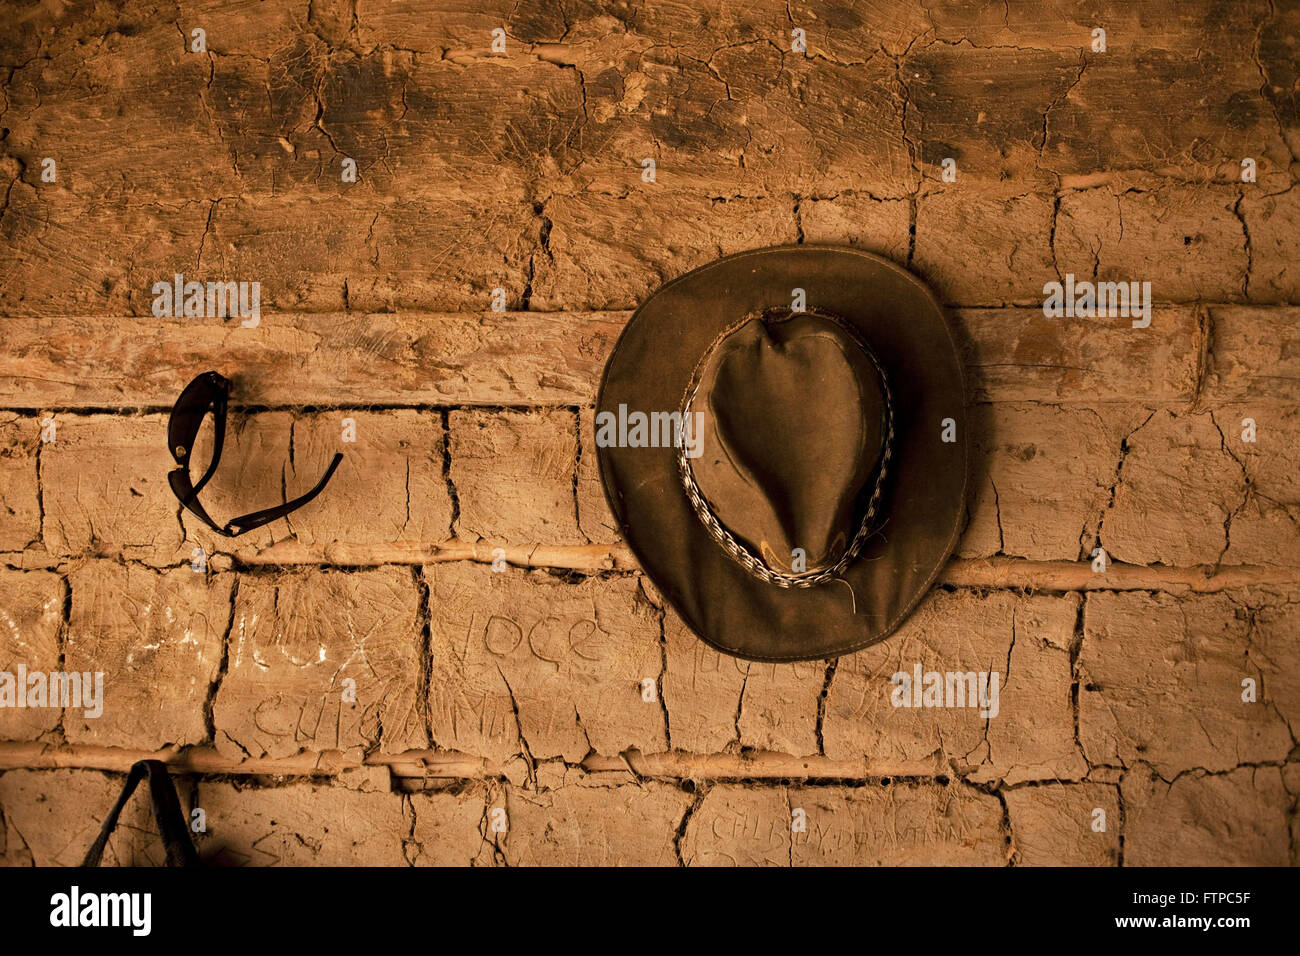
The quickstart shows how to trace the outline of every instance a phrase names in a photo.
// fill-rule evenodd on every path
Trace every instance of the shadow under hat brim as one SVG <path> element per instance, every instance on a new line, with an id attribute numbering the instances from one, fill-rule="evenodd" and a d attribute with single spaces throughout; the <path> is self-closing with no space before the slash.
<path id="1" fill-rule="evenodd" d="M 597 447 L 597 455 L 606 498 L 627 543 L 659 591 L 698 637 L 724 653 L 764 662 L 831 658 L 878 642 L 893 632 L 930 588 L 955 545 L 964 513 L 967 473 L 967 422 L 961 357 L 942 308 L 919 279 L 885 259 L 850 248 L 802 244 L 740 253 L 716 261 L 661 286 L 631 317 L 605 367 L 595 411 L 677 412 L 697 362 L 723 330 L 754 311 L 790 305 L 795 288 L 804 289 L 808 307 L 832 312 L 854 325 L 874 352 L 887 373 L 895 414 L 895 446 L 877 530 L 841 578 L 812 588 L 781 588 L 757 579 L 725 553 L 696 516 L 680 482 L 674 448 Z M 943 419 L 955 421 L 956 442 L 942 442 Z"/>

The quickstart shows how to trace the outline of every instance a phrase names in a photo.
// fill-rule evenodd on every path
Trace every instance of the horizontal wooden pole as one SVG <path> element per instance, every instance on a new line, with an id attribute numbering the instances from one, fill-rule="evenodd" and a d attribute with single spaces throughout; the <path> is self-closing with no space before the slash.
<path id="1" fill-rule="evenodd" d="M 337 754 L 302 754 L 287 758 L 235 760 L 224 757 L 212 748 L 189 748 L 182 750 L 173 747 L 152 751 L 85 745 L 66 747 L 50 747 L 39 743 L 6 741 L 0 743 L 0 770 L 19 769 L 89 769 L 124 773 L 137 761 L 147 759 L 161 760 L 178 773 L 236 773 L 252 775 L 313 775 L 330 776 L 361 763 L 348 764 Z"/>
<path id="2" fill-rule="evenodd" d="M 1189 590 L 1200 594 L 1240 587 L 1268 585 L 1288 586 L 1300 584 L 1300 568 L 1277 566 L 1176 567 L 1131 565 L 1111 562 L 1104 573 L 1093 571 L 1090 562 L 1048 561 L 1031 561 L 1015 558 L 1000 557 L 979 559 L 956 559 L 950 562 L 940 576 L 939 583 L 956 587 L 1001 588 L 1060 591 L 1121 590 Z"/>
<path id="3" fill-rule="evenodd" d="M 303 544 L 292 538 L 258 550 L 214 554 L 209 557 L 209 565 L 217 570 L 224 570 L 233 566 L 324 565 L 365 567 L 391 564 L 420 565 L 459 561 L 470 561 L 490 564 L 500 558 L 510 566 L 548 568 L 591 572 L 637 569 L 638 565 L 629 548 L 623 543 L 561 546 L 539 544 L 522 545 L 491 541 L 469 542 L 454 540 L 439 543 L 401 542 L 380 545 L 333 543 L 317 546 Z"/>
<path id="4" fill-rule="evenodd" d="M 952 559 L 941 574 L 938 583 L 956 587 L 1034 589 L 1058 591 L 1187 589 L 1200 593 L 1254 585 L 1300 585 L 1300 568 L 1259 566 L 1195 567 L 1140 566 L 1111 562 L 1104 573 L 1094 571 L 1090 562 L 1034 561 L 1011 557 Z M 242 566 L 311 565 L 374 566 L 384 564 L 431 564 L 454 561 L 493 562 L 500 552 L 508 565 L 593 572 L 638 570 L 640 566 L 626 544 L 566 546 L 521 546 L 489 541 L 473 542 L 450 541 L 436 545 L 344 545 L 336 543 L 315 548 L 287 540 L 255 553 L 241 553 L 234 557 Z M 229 566 L 230 556 L 212 555 L 209 562 L 218 569 Z"/>

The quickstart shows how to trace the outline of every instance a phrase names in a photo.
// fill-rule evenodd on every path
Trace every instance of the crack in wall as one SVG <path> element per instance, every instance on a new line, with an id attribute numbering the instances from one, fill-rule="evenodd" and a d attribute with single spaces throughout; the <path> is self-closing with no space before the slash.
<path id="1" fill-rule="evenodd" d="M 229 671 L 230 645 L 234 630 L 238 603 L 239 577 L 235 576 L 231 583 L 229 616 L 221 638 L 221 652 L 216 673 L 209 684 L 203 705 L 203 721 L 205 729 L 205 739 L 214 746 L 218 740 L 215 716 L 215 704 L 222 684 Z"/>
<path id="2" fill-rule="evenodd" d="M 432 704 L 434 659 L 431 608 L 431 587 L 423 566 L 413 566 L 412 576 L 418 590 L 417 617 L 420 627 L 420 673 L 417 683 L 417 692 L 419 699 L 419 709 L 423 722 L 426 739 L 430 748 L 438 748 L 433 729 L 433 709 Z"/>
<path id="3" fill-rule="evenodd" d="M 1221 451 L 1228 455 L 1239 468 L 1242 478 L 1242 497 L 1240 502 L 1225 514 L 1223 524 L 1224 544 L 1214 565 L 1216 571 L 1221 566 L 1231 546 L 1231 530 L 1233 522 L 1244 510 L 1252 496 L 1254 484 L 1243 462 L 1235 453 L 1227 442 L 1225 433 L 1218 423 L 1212 410 L 1208 415 L 1211 423 L 1219 434 Z"/>

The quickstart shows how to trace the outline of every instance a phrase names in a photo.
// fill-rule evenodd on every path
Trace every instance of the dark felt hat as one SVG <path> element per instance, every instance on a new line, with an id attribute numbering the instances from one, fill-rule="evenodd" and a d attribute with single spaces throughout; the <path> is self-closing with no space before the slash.
<path id="1" fill-rule="evenodd" d="M 784 661 L 826 658 L 860 649 L 890 635 L 930 588 L 956 542 L 964 512 L 967 469 L 965 396 L 959 351 L 941 307 L 919 279 L 885 259 L 849 248 L 802 244 L 752 251 L 720 259 L 666 284 L 637 308 L 609 358 L 596 401 L 596 446 L 605 493 L 627 543 L 662 594 L 697 636 L 721 651 L 751 660 Z"/>

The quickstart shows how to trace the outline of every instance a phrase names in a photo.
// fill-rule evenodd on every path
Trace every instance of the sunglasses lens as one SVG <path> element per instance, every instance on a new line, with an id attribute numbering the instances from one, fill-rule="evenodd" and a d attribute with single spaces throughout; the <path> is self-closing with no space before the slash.
<path id="1" fill-rule="evenodd" d="M 193 486 L 189 476 L 184 469 L 176 469 L 169 473 L 168 478 L 170 486 L 174 494 L 180 501 L 185 502 L 188 496 L 192 494 Z"/>
<path id="2" fill-rule="evenodd" d="M 187 509 L 203 521 L 207 526 L 221 533 L 225 533 L 209 516 L 201 503 L 193 495 L 193 484 L 183 468 L 178 468 L 169 473 L 168 477 L 170 486 L 177 499 L 182 502 Z"/>

